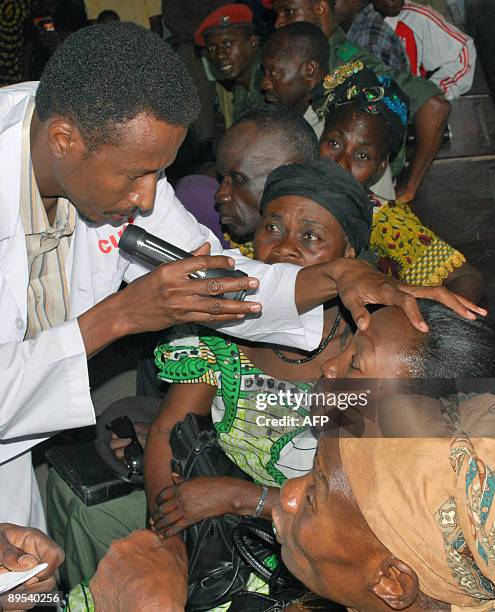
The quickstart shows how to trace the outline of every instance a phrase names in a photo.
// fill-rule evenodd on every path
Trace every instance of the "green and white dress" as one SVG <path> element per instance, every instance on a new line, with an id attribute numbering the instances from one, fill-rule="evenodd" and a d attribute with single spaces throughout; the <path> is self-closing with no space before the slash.
<path id="1" fill-rule="evenodd" d="M 212 421 L 217 432 L 220 445 L 232 461 L 258 483 L 276 487 L 282 486 L 286 479 L 306 474 L 311 470 L 317 442 L 303 421 L 309 413 L 304 403 L 312 385 L 279 380 L 266 374 L 252 363 L 235 342 L 228 338 L 211 334 L 207 335 L 177 337 L 158 346 L 155 350 L 155 359 L 161 381 L 177 384 L 192 384 L 205 383 L 216 388 L 216 393 L 211 410 Z"/>

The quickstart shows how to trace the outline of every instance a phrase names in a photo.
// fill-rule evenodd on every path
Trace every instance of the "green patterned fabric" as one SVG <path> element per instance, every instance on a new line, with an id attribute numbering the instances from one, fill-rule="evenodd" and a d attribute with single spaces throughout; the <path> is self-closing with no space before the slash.
<path id="1" fill-rule="evenodd" d="M 304 399 L 311 386 L 305 383 L 296 383 L 279 380 L 267 375 L 250 361 L 233 341 L 218 335 L 204 335 L 178 338 L 158 346 L 154 352 L 160 380 L 178 384 L 195 384 L 204 383 L 216 387 L 216 394 L 212 407 L 212 419 L 218 434 L 220 444 L 231 460 L 257 482 L 270 486 L 281 487 L 287 478 L 301 475 L 310 471 L 317 442 L 302 423 L 308 412 L 302 401 L 299 407 L 289 401 L 296 396 Z M 277 404 L 265 406 L 267 394 L 277 395 Z M 274 419 L 281 420 L 284 416 L 288 420 L 281 425 L 273 424 Z"/>

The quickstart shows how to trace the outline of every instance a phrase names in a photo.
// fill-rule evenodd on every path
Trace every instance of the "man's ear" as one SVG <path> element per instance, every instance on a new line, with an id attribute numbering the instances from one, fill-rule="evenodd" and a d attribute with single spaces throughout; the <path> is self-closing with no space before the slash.
<path id="1" fill-rule="evenodd" d="M 320 69 L 320 64 L 314 60 L 310 60 L 305 62 L 303 66 L 304 66 L 304 70 L 305 76 L 308 81 L 313 81 L 318 74 Z"/>
<path id="2" fill-rule="evenodd" d="M 391 608 L 395 610 L 402 610 L 412 605 L 418 596 L 419 590 L 419 583 L 417 575 L 409 565 L 392 556 L 383 559 L 371 581 L 367 585 L 367 589 L 373 593 Z"/>
<path id="3" fill-rule="evenodd" d="M 259 44 L 259 40 L 257 35 L 255 34 L 254 34 L 250 36 L 248 40 L 251 47 L 256 48 L 257 48 Z"/>
<path id="4" fill-rule="evenodd" d="M 315 15 L 316 15 L 320 18 L 325 17 L 325 19 L 328 14 L 330 9 L 329 4 L 329 0 L 319 0 L 313 4 L 313 9 L 312 9 Z"/>
<path id="5" fill-rule="evenodd" d="M 76 154 L 80 152 L 84 153 L 85 149 L 85 145 L 80 133 L 74 124 L 69 120 L 62 118 L 55 118 L 50 120 L 47 129 L 47 143 L 50 150 L 54 157 L 58 159 L 64 159 L 71 155 Z"/>

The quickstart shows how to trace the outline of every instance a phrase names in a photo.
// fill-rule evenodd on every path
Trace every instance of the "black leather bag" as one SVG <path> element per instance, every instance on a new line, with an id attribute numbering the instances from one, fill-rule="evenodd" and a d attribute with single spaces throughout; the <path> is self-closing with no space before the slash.
<path id="1" fill-rule="evenodd" d="M 346 612 L 344 607 L 324 599 L 312 593 L 288 571 L 281 560 L 275 570 L 271 570 L 261 563 L 253 546 L 253 542 L 257 539 L 264 542 L 278 552 L 280 548 L 276 541 L 272 530 L 268 533 L 256 525 L 241 522 L 235 529 L 233 535 L 235 548 L 244 561 L 257 573 L 263 577 L 269 584 L 269 594 L 242 591 L 234 595 L 228 612 L 281 612 L 292 604 L 296 604 L 299 609 Z"/>
<path id="2" fill-rule="evenodd" d="M 208 518 L 186 529 L 184 537 L 189 559 L 189 574 L 187 612 L 198 612 L 205 611 L 227 602 L 244 589 L 251 573 L 252 569 L 235 548 L 233 541 L 234 531 L 241 524 L 273 535 L 270 522 L 263 519 L 252 519 L 228 514 L 221 517 Z M 177 424 L 171 432 L 170 441 L 173 457 L 173 469 L 185 478 L 193 478 L 203 476 L 228 476 L 250 481 L 250 477 L 231 462 L 217 442 L 216 433 L 210 428 L 205 420 L 190 413 L 183 422 Z M 267 539 L 257 537 L 252 543 L 252 551 L 260 563 L 273 553 L 272 546 L 267 543 Z"/>

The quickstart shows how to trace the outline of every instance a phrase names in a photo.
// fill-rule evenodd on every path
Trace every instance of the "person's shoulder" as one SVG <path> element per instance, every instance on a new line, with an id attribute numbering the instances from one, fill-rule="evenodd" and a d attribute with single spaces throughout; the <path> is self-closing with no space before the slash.
<path id="1" fill-rule="evenodd" d="M 365 58 L 368 54 L 370 57 L 374 57 L 358 45 L 354 43 L 347 39 L 346 39 L 338 46 L 337 53 L 337 58 L 343 62 L 347 63 L 351 61 L 356 61 Z M 333 70 L 334 66 L 329 69 Z"/>
<path id="2" fill-rule="evenodd" d="M 417 24 L 421 24 L 425 25 L 430 24 L 434 24 L 439 25 L 448 23 L 443 15 L 430 6 L 416 3 L 410 0 L 406 0 L 399 15 L 399 20 L 405 22 L 413 20 Z"/>
<path id="3" fill-rule="evenodd" d="M 400 16 L 409 12 L 415 12 L 424 16 L 428 16 L 428 15 L 441 17 L 443 19 L 439 12 L 434 9 L 429 5 L 416 3 L 411 0 L 405 0 L 404 4 L 399 15 Z"/>
<path id="4" fill-rule="evenodd" d="M 23 119 L 27 105 L 30 99 L 34 97 L 39 83 L 34 81 L 32 82 L 26 82 L 0 88 L 0 132 L 4 127 L 10 127 Z"/>

